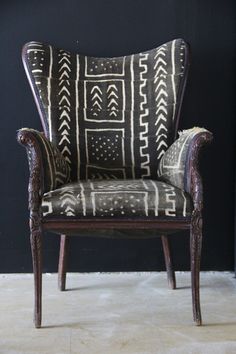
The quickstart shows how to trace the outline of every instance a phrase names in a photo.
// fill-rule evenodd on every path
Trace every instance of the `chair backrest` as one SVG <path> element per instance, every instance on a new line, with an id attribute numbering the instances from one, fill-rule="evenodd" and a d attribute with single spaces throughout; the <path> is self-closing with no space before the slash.
<path id="1" fill-rule="evenodd" d="M 55 48 L 50 45 L 37 42 L 31 42 L 26 44 L 23 49 L 23 60 L 27 75 L 31 85 L 41 118 L 45 134 L 53 144 L 57 146 L 67 160 L 71 169 L 72 180 L 85 179 L 122 179 L 145 178 L 157 179 L 157 170 L 160 159 L 175 137 L 189 61 L 188 57 L 188 45 L 181 39 L 176 39 L 152 50 L 128 56 L 109 58 L 97 58 L 74 54 L 64 50 Z"/>

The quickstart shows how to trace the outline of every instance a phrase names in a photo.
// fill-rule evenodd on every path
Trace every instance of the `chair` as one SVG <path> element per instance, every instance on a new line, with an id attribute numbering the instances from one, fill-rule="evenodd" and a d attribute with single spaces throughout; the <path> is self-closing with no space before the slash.
<path id="1" fill-rule="evenodd" d="M 170 254 L 169 235 L 181 230 L 190 230 L 191 275 L 193 308 L 193 318 L 197 325 L 202 324 L 199 295 L 199 278 L 202 232 L 202 211 L 203 203 L 201 178 L 198 171 L 198 158 L 200 148 L 212 139 L 212 134 L 204 128 L 195 128 L 186 130 L 177 135 L 178 123 L 189 64 L 189 46 L 181 39 L 176 39 L 149 51 L 127 56 L 111 58 L 95 58 L 72 53 L 38 42 L 31 42 L 24 45 L 22 57 L 25 69 L 43 125 L 43 134 L 33 129 L 24 128 L 18 131 L 18 142 L 26 147 L 30 169 L 29 190 L 30 235 L 33 263 L 35 295 L 35 308 L 34 321 L 37 328 L 41 326 L 41 298 L 42 294 L 41 243 L 42 232 L 48 230 L 61 235 L 61 241 L 59 263 L 59 288 L 64 291 L 66 278 L 66 249 L 69 235 L 79 235 L 82 230 L 99 230 L 97 237 L 101 235 L 101 230 L 125 230 L 127 238 L 131 229 L 146 230 L 143 237 L 148 237 L 148 230 L 154 230 L 162 240 L 168 280 L 172 288 L 176 288 L 175 275 Z"/>

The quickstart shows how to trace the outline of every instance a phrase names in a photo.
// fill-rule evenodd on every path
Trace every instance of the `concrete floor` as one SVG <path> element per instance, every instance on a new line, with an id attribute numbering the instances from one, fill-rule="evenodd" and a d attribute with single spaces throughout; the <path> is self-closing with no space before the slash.
<path id="1" fill-rule="evenodd" d="M 236 280 L 232 273 L 201 273 L 201 297 L 204 326 L 198 328 L 193 324 L 192 319 L 190 284 L 190 273 L 177 273 L 177 290 L 168 290 L 165 273 L 68 274 L 67 291 L 62 293 L 57 290 L 57 275 L 44 274 L 43 285 L 43 329 L 34 329 L 32 322 L 33 291 L 33 280 L 32 275 L 0 275 L 0 354 L 32 354 L 36 353 L 61 354 L 73 353 L 80 354 L 150 354 L 154 353 L 169 354 L 227 354 L 236 353 Z"/>

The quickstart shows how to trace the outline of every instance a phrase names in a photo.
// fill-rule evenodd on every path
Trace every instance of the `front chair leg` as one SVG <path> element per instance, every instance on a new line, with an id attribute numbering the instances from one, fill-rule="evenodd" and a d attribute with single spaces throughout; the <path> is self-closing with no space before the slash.
<path id="1" fill-rule="evenodd" d="M 167 274 L 168 283 L 172 289 L 176 289 L 176 281 L 175 274 L 172 261 L 170 246 L 169 240 L 168 236 L 164 235 L 161 237 L 163 247 L 165 262 Z"/>
<path id="2" fill-rule="evenodd" d="M 65 291 L 66 285 L 66 275 L 67 257 L 68 241 L 68 237 L 65 235 L 61 235 L 60 246 L 59 262 L 58 267 L 58 286 L 59 290 L 64 291 Z"/>
<path id="3" fill-rule="evenodd" d="M 34 281 L 34 291 L 35 295 L 34 306 L 34 321 L 36 329 L 41 327 L 42 313 L 42 233 L 39 225 L 36 225 L 38 227 L 35 227 L 35 223 L 31 218 L 31 232 L 30 239 L 31 243 L 32 259 L 33 263 Z"/>
<path id="4" fill-rule="evenodd" d="M 196 325 L 200 326 L 202 325 L 202 321 L 200 303 L 199 278 L 200 276 L 200 261 L 201 257 L 202 237 L 202 219 L 201 212 L 195 209 L 192 216 L 191 227 L 190 243 L 191 265 L 191 271 L 192 293 L 193 314 L 193 318 L 196 323 Z"/>

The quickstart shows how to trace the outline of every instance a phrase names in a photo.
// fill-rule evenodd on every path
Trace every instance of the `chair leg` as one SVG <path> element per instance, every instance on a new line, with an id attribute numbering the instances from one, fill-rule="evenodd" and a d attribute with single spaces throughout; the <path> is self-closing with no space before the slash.
<path id="1" fill-rule="evenodd" d="M 191 265 L 191 272 L 192 294 L 193 316 L 194 320 L 198 326 L 202 326 L 202 321 L 200 303 L 199 278 L 200 278 L 200 261 L 201 257 L 202 237 L 202 221 L 201 212 L 197 211 L 193 213 L 191 225 L 190 245 Z"/>
<path id="2" fill-rule="evenodd" d="M 170 245 L 168 236 L 164 235 L 161 237 L 163 247 L 165 262 L 167 273 L 168 283 L 172 289 L 176 289 L 176 281 L 175 274 L 173 266 L 170 248 Z"/>
<path id="3" fill-rule="evenodd" d="M 34 281 L 34 291 L 35 295 L 34 306 L 34 323 L 36 328 L 40 328 L 41 326 L 42 314 L 42 239 L 41 230 L 37 228 L 37 229 L 31 231 L 30 239 L 31 243 L 32 259 L 33 263 Z"/>
<path id="4" fill-rule="evenodd" d="M 67 257 L 68 241 L 68 237 L 65 235 L 61 235 L 60 248 L 59 260 L 58 271 L 58 287 L 60 291 L 65 291 L 66 285 L 66 275 Z"/>

